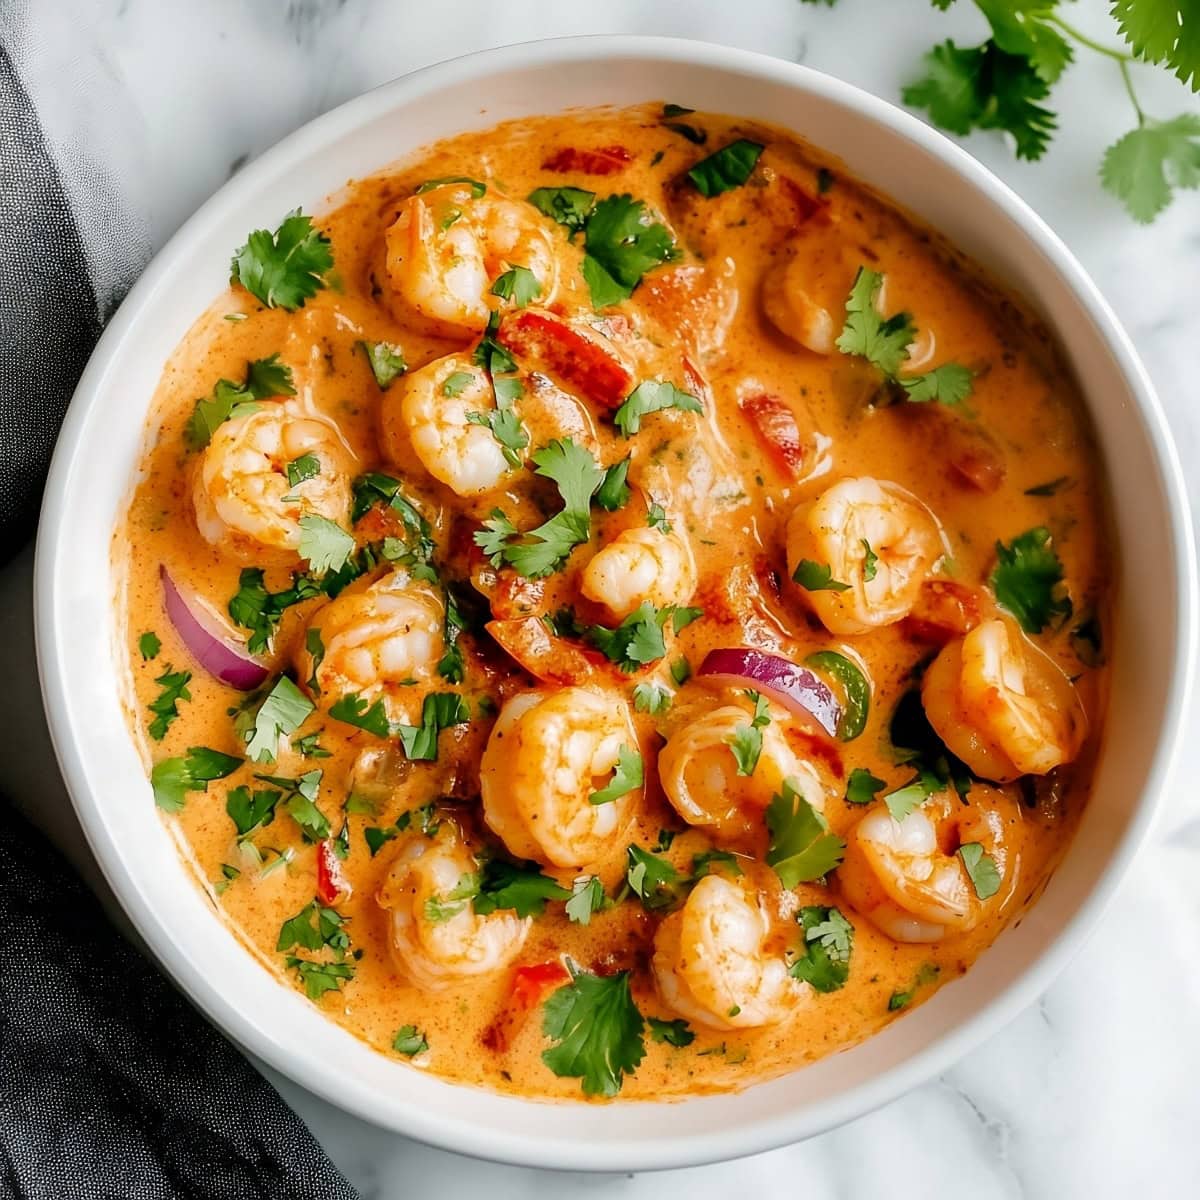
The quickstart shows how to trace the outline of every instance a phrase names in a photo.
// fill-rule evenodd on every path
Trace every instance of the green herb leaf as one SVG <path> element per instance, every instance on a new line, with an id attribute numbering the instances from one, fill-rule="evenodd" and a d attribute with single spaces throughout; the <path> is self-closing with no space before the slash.
<path id="1" fill-rule="evenodd" d="M 321 596 L 322 591 L 319 585 L 305 575 L 294 575 L 292 586 L 277 593 L 268 592 L 264 582 L 264 571 L 259 568 L 245 568 L 240 573 L 238 591 L 230 600 L 227 607 L 230 616 L 236 624 L 252 631 L 247 643 L 247 651 L 253 655 L 261 654 L 269 649 L 271 639 L 277 630 L 283 614 L 290 606 Z"/>
<path id="2" fill-rule="evenodd" d="M 566 901 L 565 912 L 571 922 L 587 926 L 590 922 L 592 915 L 602 910 L 607 902 L 602 881 L 598 876 L 582 876 L 574 881 L 570 898 Z"/>
<path id="3" fill-rule="evenodd" d="M 178 705 L 179 701 L 190 701 L 191 695 L 187 686 L 193 676 L 190 671 L 175 672 L 168 663 L 163 674 L 154 680 L 162 689 L 160 695 L 147 706 L 155 717 L 148 727 L 149 735 L 155 740 L 162 740 L 171 724 L 179 717 Z"/>
<path id="4" fill-rule="evenodd" d="M 338 524 L 323 516 L 316 514 L 305 514 L 298 519 L 301 532 L 298 548 L 299 555 L 308 561 L 311 570 L 318 575 L 340 570 L 356 547 L 355 539 Z"/>
<path id="5" fill-rule="evenodd" d="M 609 976 L 599 976 L 574 968 L 571 982 L 552 994 L 544 1004 L 543 1033 L 557 1044 L 543 1052 L 542 1058 L 547 1067 L 559 1077 L 580 1077 L 584 1095 L 616 1096 L 620 1091 L 624 1075 L 635 1071 L 645 1055 L 644 1033 L 645 1023 L 632 998 L 629 972 L 625 971 Z"/>
<path id="6" fill-rule="evenodd" d="M 687 882 L 670 862 L 638 846 L 630 844 L 627 848 L 627 864 L 626 879 L 630 888 L 640 899 L 644 907 L 651 912 L 673 906 L 679 899 Z"/>
<path id="7" fill-rule="evenodd" d="M 677 251 L 671 234 L 666 226 L 652 219 L 644 203 L 626 194 L 609 196 L 592 207 L 584 222 L 585 255 L 582 270 L 589 289 L 593 306 L 597 309 L 616 304 L 628 298 L 649 270 L 676 257 Z"/>
<path id="8" fill-rule="evenodd" d="M 968 368 L 955 363 L 946 363 L 926 373 L 914 376 L 902 377 L 897 381 L 904 390 L 907 400 L 914 403 L 937 402 L 947 406 L 959 405 L 971 394 L 973 374 Z"/>
<path id="9" fill-rule="evenodd" d="M 151 782 L 156 804 L 165 811 L 175 813 L 182 811 L 187 791 L 205 791 L 209 782 L 229 776 L 242 765 L 243 760 L 205 747 L 189 747 L 185 756 L 161 760 L 152 767 Z"/>
<path id="10" fill-rule="evenodd" d="M 334 265 L 329 239 L 313 227 L 309 217 L 296 210 L 285 218 L 274 234 L 266 230 L 258 230 L 250 234 L 246 244 L 236 251 L 231 264 L 232 277 L 269 308 L 281 307 L 293 312 L 326 285 L 325 276 Z"/>
<path id="11" fill-rule="evenodd" d="M 745 139 L 738 139 L 703 159 L 687 172 L 687 177 L 704 197 L 710 197 L 720 194 L 742 185 L 748 180 L 764 148 L 762 144 Z"/>
<path id="12" fill-rule="evenodd" d="M 211 396 L 197 400 L 184 432 L 185 440 L 193 450 L 206 447 L 218 427 L 226 421 L 256 412 L 261 407 L 258 401 L 275 396 L 291 396 L 295 394 L 291 369 L 279 361 L 278 353 L 265 358 L 248 362 L 245 381 L 240 385 L 225 379 L 218 380 Z"/>
<path id="13" fill-rule="evenodd" d="M 138 643 L 139 652 L 144 662 L 156 658 L 161 648 L 161 641 L 154 632 L 148 631 L 139 636 Z"/>
<path id="14" fill-rule="evenodd" d="M 638 385 L 612 416 L 614 423 L 626 438 L 638 432 L 643 418 L 652 413 L 670 409 L 692 412 L 703 412 L 703 405 L 698 398 L 677 388 L 669 381 L 647 380 Z"/>
<path id="15" fill-rule="evenodd" d="M 692 883 L 714 872 L 714 868 L 718 867 L 727 870 L 733 878 L 743 876 L 743 871 L 736 855 L 729 851 L 718 849 L 710 849 L 693 856 L 692 871 Z"/>
<path id="16" fill-rule="evenodd" d="M 593 498 L 596 504 L 607 511 L 615 511 L 625 506 L 630 500 L 632 493 L 626 482 L 629 468 L 631 464 L 631 456 L 628 456 L 606 469 L 603 479 Z"/>
<path id="17" fill-rule="evenodd" d="M 885 781 L 877 778 L 868 770 L 864 768 L 854 768 L 849 775 L 844 799 L 846 803 L 858 805 L 873 803 L 875 795 L 887 786 Z"/>
<path id="18" fill-rule="evenodd" d="M 1200 115 L 1188 113 L 1167 121 L 1149 120 L 1125 135 L 1107 149 L 1102 161 L 1101 180 L 1104 187 L 1121 201 L 1136 221 L 1148 223 L 1171 203 L 1174 187 L 1193 188 L 1200 186 Z"/>
<path id="19" fill-rule="evenodd" d="M 437 759 L 438 737 L 440 730 L 470 721 L 470 713 L 462 695 L 452 692 L 426 694 L 422 707 L 422 722 L 420 726 L 396 725 L 393 732 L 398 735 L 406 755 L 411 761 L 433 761 Z"/>
<path id="20" fill-rule="evenodd" d="M 770 724 L 770 712 L 768 702 L 758 693 L 749 689 L 746 694 L 754 704 L 754 713 L 750 723 L 738 725 L 727 740 L 737 764 L 737 774 L 744 776 L 752 775 L 760 758 L 763 742 L 762 729 Z"/>
<path id="21" fill-rule="evenodd" d="M 632 673 L 644 665 L 662 658 L 666 652 L 664 627 L 675 611 L 672 605 L 659 609 L 646 600 L 615 628 L 598 625 L 592 625 L 583 630 L 585 638 L 625 672 Z"/>
<path id="22" fill-rule="evenodd" d="M 1050 531 L 1040 525 L 1021 534 L 1008 545 L 996 542 L 997 562 L 989 581 L 999 603 L 1014 614 L 1025 633 L 1037 633 L 1053 621 L 1064 620 L 1070 616 L 1073 607 L 1070 599 L 1061 588 L 1063 577 L 1063 567 L 1052 547 Z"/>
<path id="23" fill-rule="evenodd" d="M 1164 64 L 1174 71 L 1179 79 L 1196 91 L 1200 90 L 1200 34 L 1197 30 L 1195 10 L 1184 0 L 1112 0 L 1111 10 L 1117 21 L 1121 33 L 1138 57 L 1155 64 Z"/>
<path id="24" fill-rule="evenodd" d="M 281 675 L 255 711 L 247 710 L 234 725 L 246 741 L 246 755 L 252 762 L 275 762 L 279 739 L 292 734 L 314 710 L 314 705 L 287 676 Z"/>
<path id="25" fill-rule="evenodd" d="M 805 799 L 794 782 L 787 778 L 781 792 L 773 798 L 766 812 L 766 821 L 770 836 L 766 862 L 773 867 L 785 888 L 793 888 L 799 883 L 819 879 L 841 863 L 845 849 L 845 841 L 830 832 L 825 817 Z"/>
<path id="26" fill-rule="evenodd" d="M 294 488 L 307 481 L 320 475 L 321 469 L 320 460 L 309 452 L 291 461 L 286 464 L 286 473 L 290 487 Z"/>
<path id="27" fill-rule="evenodd" d="M 789 970 L 791 975 L 809 984 L 818 992 L 829 993 L 840 989 L 847 982 L 855 929 L 837 907 L 805 906 L 800 909 L 797 919 L 803 930 L 805 939 L 802 953 Z"/>
<path id="28" fill-rule="evenodd" d="M 806 559 L 801 559 L 792 575 L 793 581 L 806 590 L 812 592 L 826 590 L 838 592 L 848 590 L 850 585 L 832 578 L 832 569 L 828 563 L 820 563 Z"/>
<path id="29" fill-rule="evenodd" d="M 682 1019 L 665 1020 L 651 1016 L 646 1018 L 649 1029 L 651 1041 L 667 1044 L 677 1048 L 685 1048 L 693 1043 L 696 1035 L 686 1021 Z"/>
<path id="30" fill-rule="evenodd" d="M 572 236 L 583 229 L 595 200 L 595 193 L 572 187 L 542 187 L 532 192 L 528 199 L 539 211 L 567 228 Z"/>
<path id="31" fill-rule="evenodd" d="M 363 350 L 377 384 L 381 390 L 386 391 L 396 379 L 407 371 L 407 364 L 400 346 L 382 341 L 376 342 L 359 341 L 357 345 Z"/>
<path id="32" fill-rule="evenodd" d="M 618 761 L 611 780 L 606 786 L 590 794 L 589 801 L 593 806 L 612 802 L 636 789 L 642 788 L 644 781 L 643 760 L 641 754 L 625 745 L 621 745 L 618 750 Z"/>
<path id="33" fill-rule="evenodd" d="M 634 704 L 637 711 L 659 716 L 670 707 L 672 700 L 672 695 L 667 689 L 658 685 L 646 683 L 640 683 L 635 686 L 633 693 Z"/>
<path id="34" fill-rule="evenodd" d="M 410 1058 L 429 1050 L 429 1045 L 426 1035 L 418 1031 L 415 1025 L 408 1024 L 401 1027 L 397 1032 L 393 1041 L 393 1050 Z"/>
<path id="35" fill-rule="evenodd" d="M 335 701 L 328 711 L 331 718 L 367 731 L 382 739 L 391 735 L 391 728 L 382 699 L 378 699 L 368 707 L 367 701 L 354 693 L 346 693 Z"/>
<path id="36" fill-rule="evenodd" d="M 844 327 L 835 344 L 842 353 L 865 358 L 889 378 L 894 378 L 907 357 L 907 349 L 915 337 L 917 331 L 908 314 L 901 312 L 887 318 L 882 317 L 876 307 L 876 297 L 883 282 L 883 275 L 860 266 L 845 305 L 846 317 Z"/>
<path id="37" fill-rule="evenodd" d="M 485 865 L 479 890 L 473 901 L 474 912 L 482 916 L 501 910 L 513 910 L 519 918 L 542 916 L 547 900 L 571 900 L 572 893 L 544 874 L 536 864 L 517 865 L 501 859 L 492 859 Z"/>
<path id="38" fill-rule="evenodd" d="M 887 794 L 884 798 L 885 804 L 893 820 L 901 822 L 924 803 L 926 799 L 945 788 L 945 781 L 935 772 L 922 768 L 914 779 L 902 787 Z"/>
<path id="39" fill-rule="evenodd" d="M 958 851 L 979 900 L 985 900 L 996 894 L 1001 884 L 1001 876 L 995 860 L 986 854 L 982 845 L 976 842 L 961 844 Z"/>
<path id="40" fill-rule="evenodd" d="M 303 984 L 307 998 L 313 1001 L 319 1000 L 326 992 L 338 990 L 354 976 L 354 965 L 350 962 L 320 962 L 304 960 L 294 956 L 289 956 L 284 960 L 288 968 L 296 970 L 299 978 Z"/>
<path id="41" fill-rule="evenodd" d="M 497 278 L 491 289 L 491 293 L 501 299 L 510 300 L 518 308 L 525 307 L 542 294 L 542 286 L 530 268 L 522 266 L 512 266 Z"/>
<path id="42" fill-rule="evenodd" d="M 231 789 L 226 796 L 226 813 L 234 823 L 239 841 L 273 821 L 277 804 L 283 797 L 283 793 L 274 789 L 257 789 L 253 791 L 244 786 Z"/>

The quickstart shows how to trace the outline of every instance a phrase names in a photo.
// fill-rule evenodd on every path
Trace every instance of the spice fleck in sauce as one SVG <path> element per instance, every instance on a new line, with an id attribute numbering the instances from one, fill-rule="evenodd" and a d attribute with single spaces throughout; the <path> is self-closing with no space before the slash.
<path id="1" fill-rule="evenodd" d="M 380 1052 L 453 1079 L 540 1098 L 664 1097 L 741 1088 L 860 1041 L 958 976 L 1041 891 L 1086 801 L 1104 709 L 1110 566 L 1101 476 L 1082 404 L 1044 329 L 927 232 L 782 131 L 722 117 L 649 107 L 527 120 L 457 137 L 345 190 L 327 212 L 252 236 L 235 257 L 235 277 L 164 367 L 141 477 L 112 551 L 123 569 L 135 732 L 154 771 L 155 794 L 202 886 L 262 964 Z"/>

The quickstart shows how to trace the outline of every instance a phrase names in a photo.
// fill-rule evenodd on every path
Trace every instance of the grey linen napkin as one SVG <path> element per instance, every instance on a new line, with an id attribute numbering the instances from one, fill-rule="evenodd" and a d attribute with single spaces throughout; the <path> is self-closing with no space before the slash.
<path id="1" fill-rule="evenodd" d="M 29 1200 L 139 1200 L 288 1198 L 355 1199 L 354 1191 L 276 1092 L 106 921 L 99 906 L 51 846 L 0 797 L 0 1195 Z M 30 46 L 20 4 L 0 4 L 0 412 L 0 564 L 32 534 L 40 493 L 55 436 L 77 379 L 109 313 L 148 256 L 142 216 L 123 200 L 129 181 L 113 165 L 130 130 L 96 124 L 119 109 L 119 90 L 83 37 Z M 30 72 L 52 72 L 58 81 L 52 90 L 27 87 Z"/>

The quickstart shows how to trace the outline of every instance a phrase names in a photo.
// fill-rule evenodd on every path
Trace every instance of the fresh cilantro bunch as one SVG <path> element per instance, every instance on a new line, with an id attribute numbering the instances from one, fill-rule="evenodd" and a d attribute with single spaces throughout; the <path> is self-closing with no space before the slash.
<path id="1" fill-rule="evenodd" d="M 960 136 L 977 129 L 1000 130 L 1013 135 L 1017 157 L 1035 160 L 1042 158 L 1057 127 L 1057 115 L 1045 103 L 1079 47 L 1114 61 L 1135 113 L 1136 126 L 1106 149 L 1100 169 L 1101 182 L 1139 222 L 1149 223 L 1170 204 L 1175 189 L 1200 187 L 1200 113 L 1186 113 L 1164 120 L 1147 115 L 1138 101 L 1130 68 L 1138 62 L 1165 66 L 1194 91 L 1200 91 L 1200 9 L 1190 0 L 1110 0 L 1110 10 L 1129 49 L 1112 48 L 1083 34 L 1060 15 L 1065 6 L 1058 0 L 973 0 L 990 27 L 990 37 L 977 46 L 960 46 L 950 39 L 932 48 L 923 59 L 924 73 L 902 91 L 904 103 L 926 111 L 934 124 Z M 955 0 L 931 0 L 935 8 L 946 11 Z"/>

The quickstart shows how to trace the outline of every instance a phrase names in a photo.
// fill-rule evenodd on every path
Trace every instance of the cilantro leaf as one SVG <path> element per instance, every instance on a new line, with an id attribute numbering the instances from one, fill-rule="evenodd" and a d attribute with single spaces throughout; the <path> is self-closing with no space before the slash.
<path id="1" fill-rule="evenodd" d="M 400 739 L 406 755 L 410 761 L 433 761 L 437 759 L 438 745 L 438 736 L 441 730 L 471 720 L 469 710 L 462 696 L 456 692 L 428 693 L 423 700 L 421 722 L 420 726 L 397 725 L 392 730 Z M 377 701 L 371 712 L 382 703 Z"/>
<path id="2" fill-rule="evenodd" d="M 662 658 L 666 653 L 664 626 L 675 610 L 671 605 L 660 609 L 645 600 L 614 629 L 599 624 L 586 627 L 584 636 L 611 661 L 615 662 L 623 672 L 633 673 L 646 664 Z"/>
<path id="3" fill-rule="evenodd" d="M 976 4 L 991 24 L 994 42 L 1002 51 L 1027 58 L 1045 84 L 1053 84 L 1073 58 L 1072 48 L 1058 28 L 1045 19 L 1052 16 L 1059 0 L 976 0 Z"/>
<path id="4" fill-rule="evenodd" d="M 703 196 L 711 197 L 741 186 L 748 180 L 764 149 L 764 145 L 745 139 L 738 139 L 715 152 L 699 162 L 686 173 L 687 177 Z"/>
<path id="5" fill-rule="evenodd" d="M 469 186 L 472 199 L 480 199 L 487 193 L 487 185 L 482 182 L 466 176 L 448 176 L 428 180 L 419 185 L 414 191 L 414 195 L 420 195 L 444 186 L 460 184 Z"/>
<path id="6" fill-rule="evenodd" d="M 381 390 L 386 391 L 396 379 L 407 371 L 407 364 L 400 346 L 385 342 L 369 342 L 362 340 L 356 344 L 363 350 L 377 384 Z"/>
<path id="7" fill-rule="evenodd" d="M 830 832 L 824 816 L 807 801 L 791 779 L 784 779 L 782 791 L 774 796 L 766 811 L 766 823 L 771 836 L 765 862 L 774 868 L 785 888 L 793 888 L 799 883 L 819 879 L 841 863 L 845 848 L 844 840 Z"/>
<path id="8" fill-rule="evenodd" d="M 676 257 L 678 252 L 671 234 L 666 226 L 652 219 L 644 203 L 626 194 L 610 196 L 594 205 L 585 219 L 583 229 L 586 252 L 582 268 L 594 308 L 599 309 L 628 299 L 647 271 Z"/>
<path id="9" fill-rule="evenodd" d="M 901 377 L 897 381 L 904 390 L 908 401 L 916 403 L 935 401 L 947 406 L 959 405 L 971 394 L 973 374 L 968 368 L 956 363 L 945 363 L 928 372 L 914 376 Z"/>
<path id="10" fill-rule="evenodd" d="M 1053 114 L 1038 103 L 1048 96 L 1048 84 L 1029 57 L 1005 52 L 993 39 L 973 48 L 959 48 L 951 39 L 933 48 L 924 59 L 926 75 L 903 90 L 904 103 L 927 110 L 934 124 L 960 135 L 978 129 L 1002 129 L 1015 138 L 1017 156 L 1033 160 L 1041 157 L 1057 124 Z"/>
<path id="11" fill-rule="evenodd" d="M 1197 15 L 1190 0 L 1112 0 L 1111 8 L 1121 33 L 1137 56 L 1153 64 L 1164 64 L 1194 91 L 1200 91 L 1200 30 L 1197 26 Z"/>
<path id="12" fill-rule="evenodd" d="M 205 791 L 209 782 L 229 776 L 242 765 L 243 760 L 205 747 L 189 747 L 185 756 L 162 760 L 152 766 L 151 783 L 156 804 L 165 811 L 176 814 L 183 809 L 186 791 Z"/>
<path id="13" fill-rule="evenodd" d="M 986 854 L 982 845 L 975 842 L 961 844 L 958 851 L 978 898 L 983 901 L 997 893 L 1001 883 L 1001 876 L 995 860 Z"/>
<path id="14" fill-rule="evenodd" d="M 572 893 L 544 874 L 536 864 L 517 865 L 501 859 L 492 859 L 484 867 L 478 893 L 473 900 L 474 911 L 480 915 L 486 915 L 502 909 L 513 910 L 519 918 L 542 916 L 547 900 L 570 900 Z"/>
<path id="15" fill-rule="evenodd" d="M 820 563 L 806 559 L 801 559 L 792 575 L 793 581 L 806 590 L 812 592 L 825 590 L 839 592 L 848 590 L 850 585 L 832 578 L 832 567 L 827 563 Z"/>
<path id="16" fill-rule="evenodd" d="M 506 300 L 511 300 L 517 308 L 525 307 L 542 294 L 541 284 L 532 270 L 523 266 L 512 266 L 498 277 L 491 288 L 491 294 Z"/>
<path id="17" fill-rule="evenodd" d="M 334 265 L 329 239 L 313 227 L 310 218 L 297 209 L 286 217 L 274 234 L 266 230 L 256 230 L 250 234 L 245 245 L 235 252 L 231 265 L 232 278 L 268 307 L 281 307 L 293 312 L 326 285 L 325 276 Z"/>
<path id="18" fill-rule="evenodd" d="M 625 745 L 621 745 L 618 750 L 618 761 L 611 780 L 606 786 L 590 794 L 589 801 L 593 806 L 612 802 L 636 789 L 642 788 L 644 781 L 643 755 Z"/>
<path id="19" fill-rule="evenodd" d="M 143 661 L 149 661 L 156 658 L 161 648 L 161 642 L 158 636 L 152 631 L 148 631 L 140 635 L 138 642 L 138 648 Z"/>
<path id="20" fill-rule="evenodd" d="M 698 398 L 676 387 L 668 381 L 646 380 L 637 386 L 615 412 L 612 420 L 624 437 L 628 438 L 640 430 L 642 418 L 652 413 L 672 408 L 690 412 L 703 412 L 703 405 Z"/>
<path id="21" fill-rule="evenodd" d="M 629 887 L 639 897 L 646 910 L 653 911 L 670 907 L 675 904 L 687 882 L 670 862 L 632 843 L 627 848 L 627 862 L 626 879 Z"/>
<path id="22" fill-rule="evenodd" d="M 235 722 L 235 727 L 246 742 L 246 755 L 252 761 L 263 763 L 275 761 L 279 738 L 292 734 L 314 710 L 314 705 L 287 676 L 281 675 L 257 708 L 244 710 Z"/>
<path id="23" fill-rule="evenodd" d="M 999 603 L 1012 612 L 1026 633 L 1039 633 L 1050 621 L 1068 618 L 1073 610 L 1071 600 L 1060 588 L 1064 577 L 1062 565 L 1052 547 L 1049 529 L 1039 526 L 1020 534 L 1007 546 L 1001 542 L 996 543 L 997 562 L 989 581 Z"/>
<path id="24" fill-rule="evenodd" d="M 311 570 L 318 575 L 340 570 L 356 547 L 355 539 L 344 528 L 328 518 L 312 513 L 299 517 L 301 533 L 298 548 L 299 555 L 308 561 Z"/>
<path id="25" fill-rule="evenodd" d="M 480 872 L 469 872 L 460 876 L 454 887 L 446 894 L 427 897 L 423 907 L 424 918 L 432 924 L 445 923 L 465 910 L 468 902 L 478 895 L 480 884 Z"/>
<path id="26" fill-rule="evenodd" d="M 760 758 L 763 742 L 762 728 L 770 724 L 770 712 L 768 703 L 762 695 L 751 690 L 745 693 L 754 703 L 754 713 L 750 724 L 739 724 L 727 740 L 737 764 L 737 774 L 744 776 L 752 775 Z"/>
<path id="27" fill-rule="evenodd" d="M 218 379 L 211 396 L 197 400 L 184 432 L 185 441 L 193 449 L 201 449 L 207 445 L 218 427 L 226 421 L 258 411 L 258 401 L 272 397 L 296 395 L 291 369 L 280 361 L 277 353 L 266 358 L 252 361 L 247 364 L 245 381 L 240 385 L 226 379 Z"/>
<path id="28" fill-rule="evenodd" d="M 299 978 L 303 984 L 307 998 L 313 1001 L 319 1000 L 326 992 L 338 990 L 354 976 L 354 964 L 350 962 L 323 962 L 304 960 L 294 956 L 289 956 L 284 960 L 288 968 L 296 970 Z"/>
<path id="29" fill-rule="evenodd" d="M 595 193 L 572 187 L 541 187 L 529 194 L 528 200 L 542 213 L 569 229 L 571 237 L 583 229 L 588 215 L 595 201 Z"/>
<path id="30" fill-rule="evenodd" d="M 696 1035 L 686 1021 L 682 1019 L 667 1020 L 650 1016 L 646 1018 L 652 1042 L 667 1044 L 677 1048 L 684 1048 L 693 1043 Z"/>
<path id="31" fill-rule="evenodd" d="M 295 915 L 282 923 L 275 951 L 282 953 L 297 947 L 311 951 L 317 951 L 327 947 L 340 957 L 349 949 L 350 939 L 344 927 L 347 919 L 332 908 L 324 906 L 314 898 Z"/>
<path id="32" fill-rule="evenodd" d="M 887 794 L 884 798 L 885 804 L 893 820 L 901 822 L 924 803 L 926 799 L 943 789 L 945 782 L 938 774 L 926 768 L 921 768 L 916 777 L 907 784 Z"/>
<path id="33" fill-rule="evenodd" d="M 156 678 L 155 682 L 160 685 L 162 690 L 159 696 L 147 706 L 151 712 L 155 714 L 155 719 L 148 725 L 148 731 L 153 740 L 162 740 L 171 724 L 179 717 L 178 702 L 191 700 L 191 695 L 187 686 L 193 676 L 190 671 L 174 671 L 168 663 L 163 674 Z"/>
<path id="34" fill-rule="evenodd" d="M 647 713 L 651 715 L 659 715 L 667 710 L 672 702 L 672 694 L 665 688 L 655 684 L 640 683 L 635 686 L 633 693 L 634 705 L 637 711 Z"/>
<path id="35" fill-rule="evenodd" d="M 596 504 L 607 511 L 616 511 L 629 502 L 632 492 L 627 483 L 627 477 L 631 462 L 631 456 L 628 456 L 606 469 L 603 479 L 593 498 Z"/>
<path id="36" fill-rule="evenodd" d="M 1106 150 L 1101 167 L 1101 180 L 1104 187 L 1121 201 L 1135 220 L 1145 223 L 1152 221 L 1172 201 L 1173 187 L 1196 188 L 1200 182 L 1200 115 L 1184 114 L 1171 120 L 1161 122 L 1147 119 L 1145 123 L 1122 137 Z"/>
<path id="37" fill-rule="evenodd" d="M 234 823 L 237 836 L 240 840 L 273 821 L 277 805 L 283 797 L 283 792 L 273 789 L 250 789 L 244 786 L 230 789 L 226 797 L 226 813 Z"/>
<path id="38" fill-rule="evenodd" d="M 574 881 L 571 895 L 565 905 L 565 912 L 571 922 L 587 926 L 593 914 L 603 909 L 606 904 L 606 897 L 601 879 L 594 875 L 580 877 Z"/>
<path id="39" fill-rule="evenodd" d="M 882 274 L 860 266 L 845 305 L 846 317 L 843 329 L 835 344 L 843 354 L 864 357 L 888 377 L 895 377 L 906 357 L 908 348 L 918 332 L 908 313 L 901 312 L 887 318 L 882 317 L 876 307 L 876 297 L 883 283 Z"/>
<path id="40" fill-rule="evenodd" d="M 287 463 L 285 468 L 289 486 L 294 488 L 307 481 L 320 475 L 321 469 L 320 461 L 314 454 L 306 453 Z"/>
<path id="41" fill-rule="evenodd" d="M 315 582 L 303 575 L 294 575 L 292 586 L 277 593 L 269 592 L 265 586 L 263 569 L 259 568 L 245 568 L 240 572 L 238 590 L 228 603 L 227 610 L 234 623 L 251 631 L 246 650 L 255 656 L 266 651 L 284 613 L 288 607 L 319 596 L 323 593 Z"/>
<path id="42" fill-rule="evenodd" d="M 718 849 L 710 849 L 693 856 L 692 869 L 692 882 L 695 882 L 709 874 L 713 873 L 715 867 L 720 867 L 726 870 L 734 877 L 739 877 L 744 874 L 736 855 L 729 851 Z"/>
<path id="43" fill-rule="evenodd" d="M 408 1024 L 399 1028 L 393 1040 L 392 1046 L 396 1052 L 411 1058 L 421 1053 L 428 1051 L 429 1045 L 426 1035 L 418 1031 L 415 1025 Z"/>
<path id="44" fill-rule="evenodd" d="M 557 1044 L 543 1052 L 542 1060 L 557 1076 L 580 1077 L 584 1094 L 611 1097 L 619 1094 L 624 1075 L 633 1073 L 645 1055 L 644 1031 L 645 1021 L 632 1000 L 629 971 L 625 971 L 609 976 L 598 976 L 572 966 L 572 980 L 550 996 L 544 1004 L 543 1033 Z"/>
<path id="45" fill-rule="evenodd" d="M 869 804 L 874 800 L 875 795 L 887 786 L 885 781 L 877 778 L 868 770 L 864 768 L 854 768 L 848 777 L 846 790 L 844 798 L 846 803 L 858 805 Z"/>
<path id="46" fill-rule="evenodd" d="M 796 960 L 788 972 L 794 977 L 808 983 L 818 992 L 829 993 L 840 989 L 847 982 L 855 929 L 837 907 L 815 906 L 803 906 L 797 915 L 797 920 L 804 932 L 804 945 L 802 953 Z"/>

